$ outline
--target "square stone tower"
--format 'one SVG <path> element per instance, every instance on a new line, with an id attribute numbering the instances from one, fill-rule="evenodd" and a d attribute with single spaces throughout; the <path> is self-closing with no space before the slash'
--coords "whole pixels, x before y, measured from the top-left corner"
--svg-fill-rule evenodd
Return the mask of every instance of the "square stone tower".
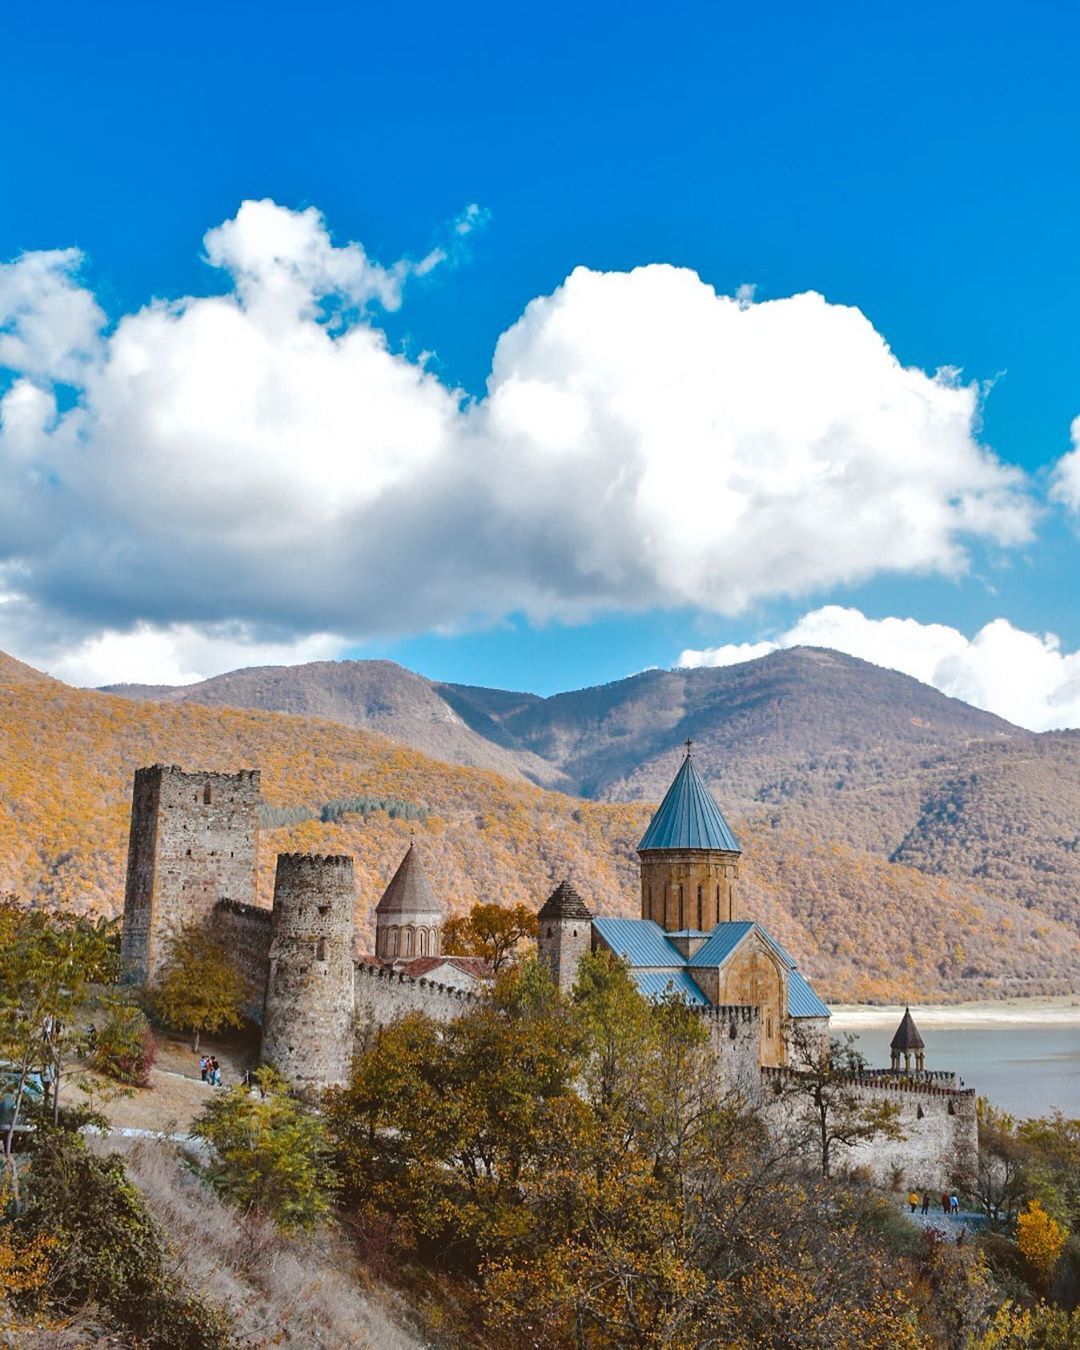
<path id="1" fill-rule="evenodd" d="M 185 773 L 180 767 L 157 765 L 136 770 L 134 779 L 121 956 L 127 979 L 141 984 L 151 980 L 171 937 L 183 924 L 209 924 L 217 901 L 226 899 L 249 905 L 255 902 L 260 776 L 256 769 L 229 774 L 202 772 Z"/>

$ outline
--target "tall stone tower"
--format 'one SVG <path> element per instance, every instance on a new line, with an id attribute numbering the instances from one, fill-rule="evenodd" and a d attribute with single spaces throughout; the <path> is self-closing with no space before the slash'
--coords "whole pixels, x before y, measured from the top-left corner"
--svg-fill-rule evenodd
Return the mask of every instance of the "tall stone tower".
<path id="1" fill-rule="evenodd" d="M 741 848 L 698 770 L 692 757 L 692 742 L 687 740 L 685 759 L 638 847 L 642 893 L 642 918 L 655 920 L 666 932 L 709 931 L 718 924 L 738 918 L 735 894 Z"/>
<path id="2" fill-rule="evenodd" d="M 352 857 L 284 853 L 277 858 L 268 977 L 263 1018 L 262 1059 L 277 1069 L 299 1091 L 310 1094 L 347 1081 L 353 1048 L 354 984 L 353 938 L 355 889 Z"/>
<path id="3" fill-rule="evenodd" d="M 443 912 L 433 892 L 414 845 L 410 844 L 409 848 L 376 907 L 376 956 L 389 960 L 440 955 Z"/>
<path id="4" fill-rule="evenodd" d="M 587 906 L 568 880 L 564 880 L 549 897 L 538 914 L 538 957 L 547 967 L 560 993 L 567 994 L 574 985 L 581 959 L 591 948 L 592 915 Z"/>
<path id="5" fill-rule="evenodd" d="M 255 899 L 260 777 L 258 770 L 242 770 L 233 774 L 186 772 L 176 766 L 157 765 L 137 770 L 134 777 L 121 954 L 127 979 L 141 983 L 151 980 L 172 936 L 184 923 L 208 924 L 217 901 L 224 899 L 250 905 Z"/>

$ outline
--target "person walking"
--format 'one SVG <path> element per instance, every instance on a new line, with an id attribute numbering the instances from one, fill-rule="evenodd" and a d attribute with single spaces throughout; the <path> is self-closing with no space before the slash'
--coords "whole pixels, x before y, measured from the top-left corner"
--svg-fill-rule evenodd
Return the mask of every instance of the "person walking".
<path id="1" fill-rule="evenodd" d="M 919 1203 L 919 1196 L 913 1189 L 908 1196 L 908 1202 L 910 1206 L 910 1211 L 912 1214 L 916 1213 Z"/>
<path id="2" fill-rule="evenodd" d="M 924 1216 L 928 1215 L 931 1201 L 929 1192 L 924 1193 L 921 1209 L 921 1211 Z"/>

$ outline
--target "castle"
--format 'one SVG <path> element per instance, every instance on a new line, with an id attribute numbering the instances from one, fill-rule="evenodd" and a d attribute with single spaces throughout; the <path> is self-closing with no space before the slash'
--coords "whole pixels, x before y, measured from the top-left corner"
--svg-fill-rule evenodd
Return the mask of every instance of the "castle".
<path id="1" fill-rule="evenodd" d="M 218 775 L 156 764 L 135 773 L 121 955 L 128 979 L 148 984 L 183 926 L 195 924 L 212 932 L 246 977 L 253 994 L 249 1014 L 262 1028 L 262 1057 L 304 1094 L 346 1081 L 357 1039 L 412 1010 L 449 1021 L 484 993 L 490 977 L 483 961 L 442 953 L 442 910 L 412 844 L 375 908 L 375 952 L 359 956 L 354 950 L 355 885 L 351 857 L 282 853 L 277 860 L 272 909 L 255 903 L 260 778 L 257 769 Z M 684 761 L 640 843 L 641 918 L 596 917 L 568 880 L 558 886 L 538 911 L 538 954 L 562 992 L 571 989 L 583 954 L 606 949 L 624 961 L 641 994 L 650 998 L 678 995 L 702 1017 L 721 1078 L 754 1093 L 786 1073 L 793 1040 L 828 1035 L 830 1014 L 787 950 L 759 924 L 738 912 L 740 846 L 697 768 L 688 741 Z M 897 1167 L 926 1186 L 946 1185 L 954 1165 L 977 1145 L 973 1092 L 959 1089 L 954 1074 L 925 1071 L 923 1044 L 908 1011 L 896 1035 L 891 1069 L 870 1071 L 852 1087 L 860 1096 L 897 1103 L 905 1140 L 853 1147 L 848 1158 L 885 1178 Z"/>

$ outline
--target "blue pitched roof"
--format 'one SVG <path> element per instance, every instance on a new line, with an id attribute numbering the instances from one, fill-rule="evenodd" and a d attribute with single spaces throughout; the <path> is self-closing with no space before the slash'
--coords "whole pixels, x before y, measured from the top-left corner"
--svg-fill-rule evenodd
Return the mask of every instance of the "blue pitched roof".
<path id="1" fill-rule="evenodd" d="M 722 965 L 742 940 L 755 926 L 752 922 L 740 921 L 720 923 L 715 927 L 706 943 L 689 960 L 690 966 L 715 967 Z"/>
<path id="2" fill-rule="evenodd" d="M 642 919 L 598 918 L 593 921 L 594 930 L 612 951 L 627 962 L 639 991 L 646 997 L 661 998 L 670 985 L 692 1004 L 706 1005 L 708 1001 L 692 980 L 692 969 L 721 967 L 751 931 L 757 931 L 765 942 L 773 948 L 788 969 L 788 1012 L 791 1017 L 830 1017 L 830 1011 L 797 969 L 793 960 L 781 945 L 758 924 L 748 921 L 725 922 L 716 926 L 703 946 L 687 961 L 655 921 Z"/>
<path id="3" fill-rule="evenodd" d="M 683 969 L 653 971 L 645 970 L 632 970 L 631 975 L 639 991 L 644 997 L 654 1000 L 659 1000 L 666 994 L 673 993 L 680 996 L 690 1005 L 707 1006 L 708 1000 L 695 983 L 687 970 Z"/>
<path id="4" fill-rule="evenodd" d="M 632 967 L 680 967 L 684 965 L 684 959 L 679 951 L 667 940 L 659 924 L 652 920 L 602 917 L 593 920 L 593 927 L 607 946 Z"/>
<path id="5" fill-rule="evenodd" d="M 788 1007 L 789 1015 L 796 1018 L 803 1017 L 830 1017 L 830 1010 L 818 996 L 797 969 L 790 969 L 789 974 L 789 988 Z"/>
<path id="6" fill-rule="evenodd" d="M 740 847 L 710 791 L 697 770 L 691 755 L 688 754 L 638 846 L 638 851 L 696 849 L 740 852 Z"/>

